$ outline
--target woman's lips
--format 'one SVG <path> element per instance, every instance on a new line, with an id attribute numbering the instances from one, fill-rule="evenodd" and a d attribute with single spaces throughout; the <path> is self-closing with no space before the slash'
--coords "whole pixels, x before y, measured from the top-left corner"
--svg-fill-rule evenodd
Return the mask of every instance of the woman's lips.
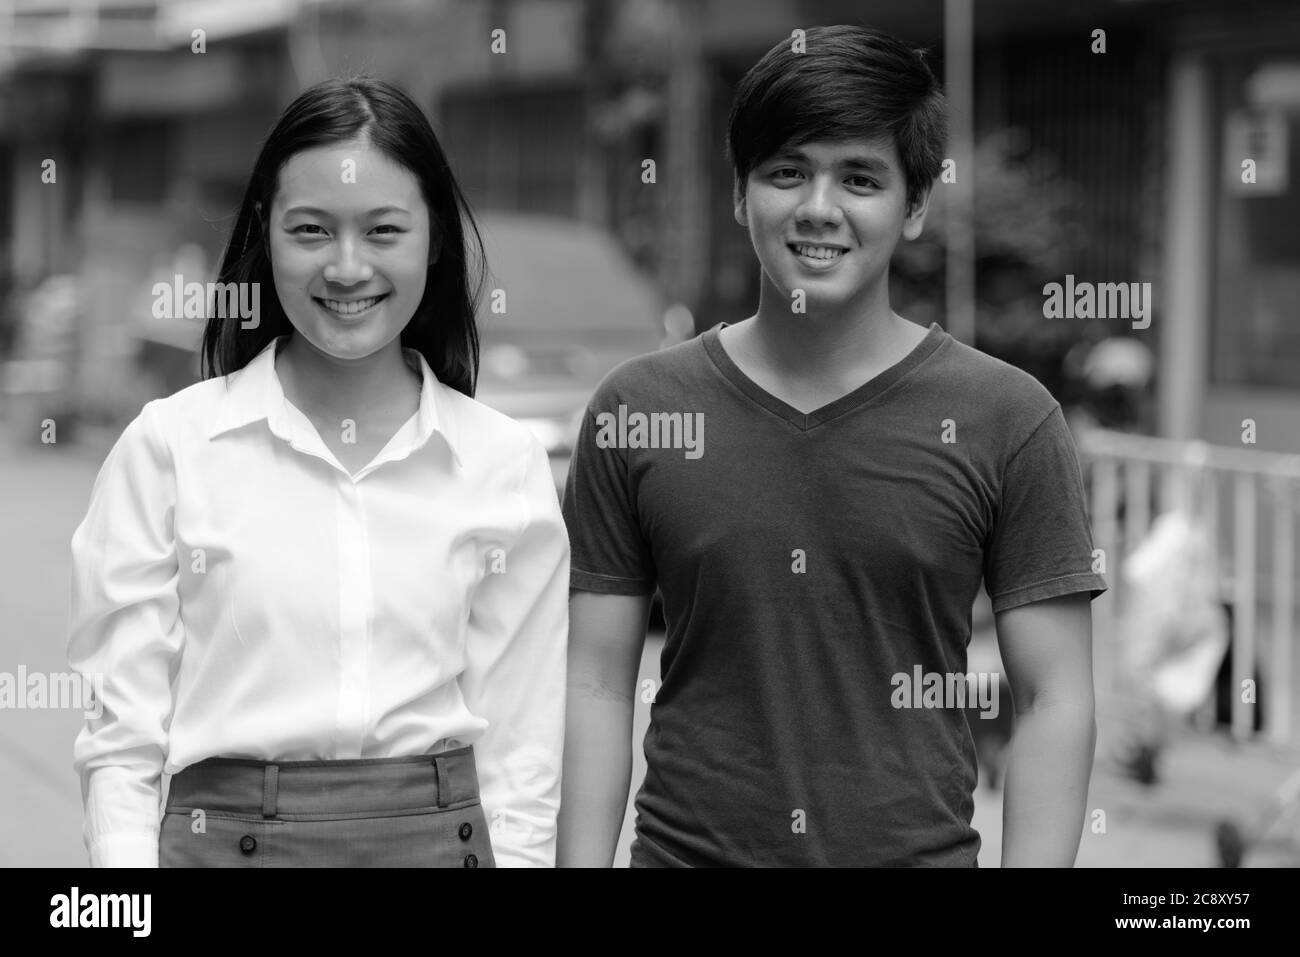
<path id="1" fill-rule="evenodd" d="M 362 299 L 342 300 L 319 297 L 313 297 L 316 302 L 332 314 L 347 318 L 351 318 L 362 315 L 370 311 L 387 298 L 388 293 Z"/>

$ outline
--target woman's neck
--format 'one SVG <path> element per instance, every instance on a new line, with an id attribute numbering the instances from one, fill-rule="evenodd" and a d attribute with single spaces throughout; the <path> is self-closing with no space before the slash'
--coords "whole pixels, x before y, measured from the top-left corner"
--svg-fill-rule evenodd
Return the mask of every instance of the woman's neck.
<path id="1" fill-rule="evenodd" d="M 403 354 L 399 337 L 377 352 L 362 359 L 344 360 L 327 355 L 314 348 L 297 334 L 293 334 L 277 348 L 276 371 L 286 398 L 307 416 L 328 419 L 368 419 L 385 410 L 404 410 L 413 400 L 417 406 L 420 389 L 420 372 L 411 369 Z"/>

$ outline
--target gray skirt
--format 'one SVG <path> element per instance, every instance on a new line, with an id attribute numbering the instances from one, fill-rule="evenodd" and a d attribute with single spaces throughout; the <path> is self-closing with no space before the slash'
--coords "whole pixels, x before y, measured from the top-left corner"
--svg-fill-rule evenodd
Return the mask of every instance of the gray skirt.
<path id="1" fill-rule="evenodd" d="M 172 777 L 159 839 L 160 867 L 495 867 L 488 829 L 480 801 L 472 746 L 434 755 L 378 759 L 271 762 L 213 757 L 184 769 Z"/>

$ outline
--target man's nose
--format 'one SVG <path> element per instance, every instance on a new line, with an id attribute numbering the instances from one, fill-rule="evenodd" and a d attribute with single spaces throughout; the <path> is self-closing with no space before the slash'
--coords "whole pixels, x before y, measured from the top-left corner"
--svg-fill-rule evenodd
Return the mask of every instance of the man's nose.
<path id="1" fill-rule="evenodd" d="M 799 220 L 816 226 L 837 225 L 842 219 L 842 213 L 835 195 L 835 185 L 831 178 L 818 176 L 813 178 L 806 187 L 800 204 L 796 211 L 796 215 Z"/>

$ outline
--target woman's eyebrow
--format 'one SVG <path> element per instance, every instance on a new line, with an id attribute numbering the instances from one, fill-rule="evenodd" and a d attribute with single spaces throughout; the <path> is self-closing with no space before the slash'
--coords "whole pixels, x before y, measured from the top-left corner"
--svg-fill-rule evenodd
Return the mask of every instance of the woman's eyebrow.
<path id="1" fill-rule="evenodd" d="M 331 218 L 335 215 L 329 211 L 310 206 L 295 206 L 285 211 L 285 215 L 299 214 L 312 215 L 323 218 Z M 410 215 L 409 211 L 401 207 L 392 205 L 377 207 L 364 214 L 367 218 L 392 213 Z"/>

